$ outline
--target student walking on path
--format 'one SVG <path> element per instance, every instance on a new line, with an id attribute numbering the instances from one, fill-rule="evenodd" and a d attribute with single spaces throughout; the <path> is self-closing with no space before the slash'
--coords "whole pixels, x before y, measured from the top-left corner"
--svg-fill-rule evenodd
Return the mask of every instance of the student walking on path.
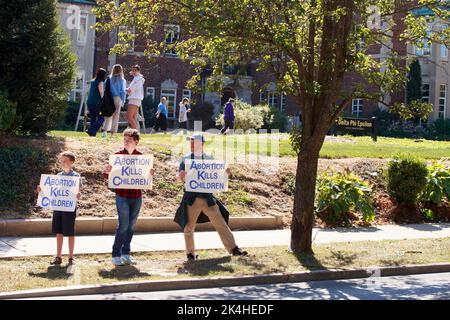
<path id="1" fill-rule="evenodd" d="M 224 108 L 224 127 L 220 130 L 221 134 L 226 134 L 228 130 L 233 130 L 234 128 L 234 118 L 235 120 L 234 113 L 234 99 L 230 98 L 228 102 L 226 104 Z"/>
<path id="2" fill-rule="evenodd" d="M 179 105 L 179 128 L 184 129 L 188 129 L 187 122 L 188 124 L 188 114 L 191 110 L 189 107 L 190 102 L 188 98 L 183 98 Z"/>
<path id="3" fill-rule="evenodd" d="M 127 120 L 131 128 L 140 131 L 139 123 L 137 119 L 138 111 L 142 104 L 142 100 L 144 99 L 144 91 L 143 87 L 145 80 L 141 74 L 139 65 L 134 65 L 130 74 L 134 77 L 130 85 L 127 89 L 128 97 L 127 116 Z"/>
<path id="4" fill-rule="evenodd" d="M 184 232 L 187 260 L 197 260 L 198 256 L 195 254 L 194 231 L 197 223 L 211 222 L 218 233 L 225 247 L 229 253 L 235 256 L 246 256 L 248 253 L 237 246 L 233 235 L 228 225 L 229 213 L 223 204 L 210 193 L 205 193 L 189 192 L 185 191 L 180 205 L 173 220 L 178 223 Z M 177 178 L 178 181 L 185 181 L 187 173 L 185 166 L 186 159 L 196 159 L 207 160 L 213 158 L 205 154 L 203 150 L 205 140 L 203 134 L 196 134 L 191 137 L 190 142 L 191 152 L 186 155 L 181 161 Z M 227 172 L 229 175 L 229 168 Z"/>
<path id="5" fill-rule="evenodd" d="M 166 97 L 162 97 L 160 102 L 158 106 L 158 109 L 156 115 L 156 124 L 154 127 L 154 131 L 159 131 L 157 130 L 161 129 L 161 131 L 166 132 L 167 130 L 167 120 L 168 116 L 167 101 Z"/>
<path id="6" fill-rule="evenodd" d="M 117 64 L 113 66 L 110 78 L 109 77 L 111 92 L 112 97 L 113 95 L 114 104 L 116 109 L 112 116 L 106 117 L 105 122 L 104 128 L 106 132 L 109 131 L 111 132 L 111 138 L 118 131 L 118 127 L 121 109 L 124 103 L 126 96 L 126 82 L 124 76 L 122 65 Z"/>
<path id="7" fill-rule="evenodd" d="M 104 95 L 105 83 L 107 73 L 105 69 L 101 68 L 97 70 L 95 79 L 91 80 L 89 95 L 88 94 L 87 104 L 90 116 L 90 126 L 87 132 L 89 136 L 95 136 L 100 128 L 104 122 L 104 117 L 100 115 L 100 102 Z"/>

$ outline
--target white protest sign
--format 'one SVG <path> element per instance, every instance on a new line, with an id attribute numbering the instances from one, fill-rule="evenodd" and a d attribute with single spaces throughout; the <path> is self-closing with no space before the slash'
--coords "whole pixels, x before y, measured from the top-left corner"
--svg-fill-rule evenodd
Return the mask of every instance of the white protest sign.
<path id="1" fill-rule="evenodd" d="M 43 208 L 50 209 L 56 211 L 75 212 L 77 201 L 77 194 L 79 193 L 80 181 L 80 177 L 78 176 L 48 175 L 44 174 L 41 175 L 40 186 L 41 190 L 38 196 L 37 205 Z"/>
<path id="2" fill-rule="evenodd" d="M 224 161 L 210 160 L 205 160 L 185 159 L 185 171 L 187 172 L 185 186 L 185 190 L 190 192 L 207 193 L 223 192 L 228 190 L 228 176 L 226 173 L 226 165 Z"/>
<path id="3" fill-rule="evenodd" d="M 150 171 L 153 167 L 153 155 L 111 155 L 109 159 L 109 164 L 113 167 L 109 175 L 108 187 L 112 189 L 152 189 L 152 176 L 150 175 Z"/>

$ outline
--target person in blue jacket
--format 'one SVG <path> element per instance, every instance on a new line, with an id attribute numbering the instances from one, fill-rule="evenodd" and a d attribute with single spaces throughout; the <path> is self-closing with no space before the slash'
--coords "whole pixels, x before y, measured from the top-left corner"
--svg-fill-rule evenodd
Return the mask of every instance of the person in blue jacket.
<path id="1" fill-rule="evenodd" d="M 111 133 L 111 138 L 118 130 L 118 126 L 120 114 L 120 111 L 125 101 L 126 95 L 126 83 L 122 66 L 119 64 L 114 65 L 109 79 L 110 83 L 110 88 L 111 94 L 113 98 L 116 110 L 111 117 L 106 117 L 105 122 L 105 132 L 110 131 Z"/>

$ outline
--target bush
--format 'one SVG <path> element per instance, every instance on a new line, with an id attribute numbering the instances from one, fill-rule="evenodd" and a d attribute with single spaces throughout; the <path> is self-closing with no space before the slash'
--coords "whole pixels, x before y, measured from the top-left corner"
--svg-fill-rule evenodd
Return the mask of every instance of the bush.
<path id="1" fill-rule="evenodd" d="M 147 96 L 143 99 L 142 104 L 145 121 L 146 128 L 150 128 L 154 126 L 156 122 L 156 115 L 157 109 L 159 102 L 154 100 L 151 96 Z"/>
<path id="2" fill-rule="evenodd" d="M 17 112 L 21 119 L 20 132 L 27 134 L 43 134 L 50 130 L 63 119 L 69 93 L 74 85 L 76 66 L 76 55 L 72 53 L 70 41 L 60 25 L 59 16 L 56 10 L 56 2 L 52 0 L 17 0 L 15 1 L 3 1 L 0 13 L 0 64 L 0 87 L 6 88 L 9 94 L 9 99 L 17 104 Z"/>
<path id="3" fill-rule="evenodd" d="M 420 197 L 421 202 L 428 203 L 430 202 L 439 205 L 445 198 L 450 201 L 450 168 L 446 166 L 442 163 L 434 162 L 428 169 L 427 183 L 425 188 Z"/>
<path id="4" fill-rule="evenodd" d="M 17 113 L 17 104 L 12 102 L 8 100 L 7 93 L 4 91 L 0 91 L 0 134 L 9 134 L 13 133 L 17 130 L 20 125 L 20 117 Z"/>
<path id="5" fill-rule="evenodd" d="M 253 106 L 240 100 L 236 100 L 234 110 L 235 119 L 234 126 L 234 130 L 241 129 L 244 131 L 251 129 L 257 130 L 261 128 L 264 124 L 264 116 L 262 107 Z M 216 124 L 222 126 L 224 125 L 224 116 L 225 115 L 221 114 L 216 121 Z"/>
<path id="6" fill-rule="evenodd" d="M 188 118 L 191 125 L 190 128 L 193 128 L 193 121 L 202 121 L 203 131 L 215 127 L 215 123 L 213 119 L 214 112 L 215 110 L 214 105 L 208 102 L 201 102 L 196 104 L 191 105 L 191 112 L 188 113 Z"/>
<path id="7" fill-rule="evenodd" d="M 263 116 L 263 124 L 262 128 L 268 130 L 273 129 L 277 129 L 283 133 L 286 129 L 288 119 L 286 115 L 278 108 L 270 106 L 266 104 L 256 105 L 256 107 L 261 109 Z"/>
<path id="8" fill-rule="evenodd" d="M 413 205 L 417 204 L 419 196 L 426 186 L 428 172 L 427 167 L 425 162 L 410 156 L 403 155 L 399 155 L 389 162 L 386 173 L 387 189 L 389 195 L 396 199 L 399 204 L 404 204 Z"/>
<path id="9" fill-rule="evenodd" d="M 42 150 L 21 146 L 16 146 L 12 147 L 4 147 L 0 148 L 0 172 L 3 172 L 0 176 L 0 211 L 5 211 L 12 208 L 18 208 L 28 210 L 28 206 L 33 205 L 36 195 L 33 191 L 38 183 L 40 174 L 46 170 L 49 161 L 47 156 Z"/>
<path id="10" fill-rule="evenodd" d="M 440 140 L 450 140 L 450 119 L 438 119 L 435 121 L 427 128 L 425 136 L 427 139 Z"/>
<path id="11" fill-rule="evenodd" d="M 67 106 L 64 112 L 64 117 L 55 127 L 56 130 L 74 130 L 78 115 L 80 103 L 78 102 L 69 101 L 68 103 L 67 101 Z M 82 129 L 82 125 L 81 127 L 80 125 L 78 130 Z"/>
<path id="12" fill-rule="evenodd" d="M 366 182 L 359 177 L 348 171 L 344 173 L 329 174 L 325 172 L 318 178 L 317 195 L 317 207 L 316 211 L 321 218 L 328 222 L 338 222 L 347 221 L 352 218 L 356 218 L 351 213 L 358 212 L 363 213 L 363 221 L 368 222 L 373 221 L 375 216 L 374 209 L 371 197 L 371 190 Z"/>

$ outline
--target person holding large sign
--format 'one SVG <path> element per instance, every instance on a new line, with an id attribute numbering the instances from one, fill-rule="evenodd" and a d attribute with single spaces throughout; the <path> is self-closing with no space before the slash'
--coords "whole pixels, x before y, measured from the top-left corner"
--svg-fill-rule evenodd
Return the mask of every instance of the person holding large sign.
<path id="1" fill-rule="evenodd" d="M 130 246 L 136 224 L 142 203 L 142 189 L 150 189 L 152 185 L 152 177 L 154 174 L 152 157 L 142 155 L 136 148 L 140 138 L 139 130 L 133 129 L 127 129 L 123 132 L 124 140 L 124 148 L 110 157 L 110 161 L 104 170 L 104 176 L 109 182 L 109 187 L 115 190 L 116 196 L 116 204 L 118 215 L 118 224 L 112 249 L 112 263 L 117 266 L 136 263 L 130 254 Z"/>
<path id="2" fill-rule="evenodd" d="M 174 221 L 178 223 L 184 232 L 186 251 L 188 261 L 197 259 L 199 257 L 195 254 L 194 231 L 197 223 L 211 222 L 217 231 L 225 247 L 230 254 L 237 256 L 244 256 L 248 254 L 236 245 L 234 237 L 228 225 L 229 216 L 229 212 L 221 202 L 213 196 L 213 192 L 223 191 L 227 190 L 227 177 L 229 170 L 222 161 L 213 161 L 212 157 L 204 154 L 203 149 L 205 140 L 203 134 L 194 134 L 190 139 L 191 146 L 191 151 L 181 160 L 177 180 L 185 182 L 185 190 L 182 201 L 175 215 Z"/>
<path id="3" fill-rule="evenodd" d="M 75 236 L 76 205 L 81 196 L 80 191 L 81 178 L 79 174 L 72 169 L 75 161 L 75 156 L 72 152 L 66 151 L 59 156 L 59 164 L 62 171 L 55 175 L 42 175 L 39 186 L 35 189 L 39 193 L 37 203 L 41 207 L 54 210 L 52 220 L 52 233 L 56 234 L 57 244 L 57 253 L 51 265 L 62 265 L 62 249 L 64 236 L 68 236 L 69 248 L 69 254 L 68 265 L 71 266 L 74 262 L 73 257 Z"/>

